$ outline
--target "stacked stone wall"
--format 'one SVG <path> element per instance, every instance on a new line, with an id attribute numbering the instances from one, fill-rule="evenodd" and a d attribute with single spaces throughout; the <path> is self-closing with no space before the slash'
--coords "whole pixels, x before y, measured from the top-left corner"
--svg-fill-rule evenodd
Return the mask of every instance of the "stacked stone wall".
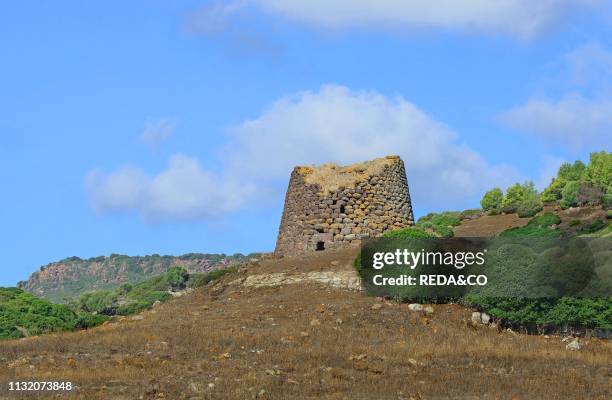
<path id="1" fill-rule="evenodd" d="M 372 161 L 382 165 L 374 174 L 359 177 L 350 187 L 339 187 L 334 190 L 322 190 L 322 185 L 315 183 L 307 183 L 308 168 L 296 167 L 292 172 L 288 188 L 275 251 L 277 254 L 286 255 L 343 247 L 359 243 L 362 239 L 379 236 L 385 232 L 413 225 L 413 214 L 404 164 L 398 156 L 389 156 L 385 158 Z M 347 168 L 338 169 L 338 173 L 344 173 Z"/>

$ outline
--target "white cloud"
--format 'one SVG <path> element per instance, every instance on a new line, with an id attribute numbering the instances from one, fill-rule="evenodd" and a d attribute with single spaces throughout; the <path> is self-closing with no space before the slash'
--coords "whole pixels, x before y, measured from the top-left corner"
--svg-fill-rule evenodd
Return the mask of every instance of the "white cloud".
<path id="1" fill-rule="evenodd" d="M 253 5 L 268 13 L 313 26 L 333 29 L 340 28 L 400 28 L 419 29 L 426 28 L 507 34 L 523 38 L 531 38 L 562 22 L 576 12 L 593 8 L 601 4 L 601 0 L 442 0 L 435 1 L 427 0 L 243 0 L 223 3 L 207 7 L 206 26 L 217 28 L 223 25 L 221 21 L 226 20 L 243 7 Z"/>
<path id="2" fill-rule="evenodd" d="M 221 150 L 221 176 L 203 170 L 195 159 L 180 155 L 173 157 L 168 168 L 155 176 L 149 176 L 139 169 L 125 168 L 109 174 L 93 172 L 88 179 L 90 198 L 95 208 L 102 212 L 135 212 L 150 220 L 176 219 L 180 220 L 205 219 L 231 212 L 251 202 L 273 194 L 277 200 L 283 196 L 289 174 L 295 165 L 316 164 L 332 161 L 347 164 L 392 154 L 400 155 L 405 162 L 414 206 L 431 209 L 469 206 L 476 203 L 482 192 L 494 186 L 505 186 L 518 179 L 515 171 L 506 167 L 489 165 L 477 152 L 458 142 L 457 134 L 402 97 L 390 98 L 373 91 L 354 91 L 342 86 L 328 85 L 315 92 L 307 91 L 281 98 L 275 102 L 259 117 L 230 128 L 228 140 Z"/>
<path id="3" fill-rule="evenodd" d="M 501 120 L 508 126 L 516 130 L 542 136 L 544 138 L 559 143 L 566 144 L 576 149 L 586 145 L 593 147 L 603 146 L 608 147 L 612 145 L 612 101 L 607 99 L 588 99 L 579 94 L 569 94 L 558 100 L 532 98 L 523 105 L 507 111 L 501 115 Z"/>
<path id="4" fill-rule="evenodd" d="M 277 100 L 261 117 L 246 122 L 232 129 L 232 139 L 227 148 L 230 161 L 228 168 L 234 176 L 241 174 L 256 182 L 262 182 L 286 179 L 293 166 L 300 164 L 315 164 L 332 161 L 345 164 L 366 160 L 391 154 L 399 154 L 405 162 L 408 178 L 415 204 L 434 207 L 451 206 L 456 202 L 465 201 L 481 194 L 483 190 L 495 185 L 503 185 L 516 178 L 516 174 L 507 168 L 489 165 L 480 155 L 466 146 L 457 143 L 457 135 L 445 125 L 436 121 L 413 104 L 400 97 L 392 99 L 376 92 L 354 91 L 342 86 L 329 85 L 323 87 L 317 92 L 304 92 Z"/>
<path id="5" fill-rule="evenodd" d="M 149 220 L 155 221 L 166 220 L 181 220 L 210 219 L 223 215 L 240 207 L 246 199 L 250 197 L 251 186 L 238 183 L 203 170 L 196 159 L 178 154 L 171 158 L 167 169 L 154 176 L 150 176 L 141 170 L 129 166 L 108 174 L 93 170 L 87 177 L 87 185 L 91 204 L 99 213 L 135 213 Z"/>
<path id="6" fill-rule="evenodd" d="M 142 135 L 142 140 L 148 145 L 152 147 L 156 147 L 165 141 L 173 134 L 174 128 L 174 124 L 170 120 L 166 119 L 158 119 L 156 120 L 149 120 L 146 122 L 144 131 Z"/>

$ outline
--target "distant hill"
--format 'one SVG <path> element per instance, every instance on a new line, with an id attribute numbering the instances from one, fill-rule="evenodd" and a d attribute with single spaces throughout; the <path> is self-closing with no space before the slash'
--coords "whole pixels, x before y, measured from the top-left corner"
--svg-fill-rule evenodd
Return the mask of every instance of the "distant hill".
<path id="1" fill-rule="evenodd" d="M 115 254 L 87 259 L 82 259 L 78 257 L 71 257 L 41 267 L 39 271 L 33 273 L 27 281 L 19 282 L 18 287 L 35 295 L 56 302 L 62 302 L 66 299 L 75 297 L 90 291 L 113 289 L 124 283 L 137 283 L 153 276 L 163 274 L 172 266 L 180 266 L 184 268 L 190 273 L 204 273 L 229 266 L 246 260 L 253 255 L 233 254 L 235 255 L 190 253 L 182 256 L 161 256 L 156 254 L 148 256 L 130 256 Z"/>

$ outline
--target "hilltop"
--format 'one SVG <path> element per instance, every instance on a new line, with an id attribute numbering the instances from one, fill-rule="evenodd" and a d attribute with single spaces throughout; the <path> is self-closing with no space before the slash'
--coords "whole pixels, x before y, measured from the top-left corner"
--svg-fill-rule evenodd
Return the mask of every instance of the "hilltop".
<path id="1" fill-rule="evenodd" d="M 170 267 L 175 266 L 183 267 L 190 273 L 205 273 L 226 267 L 247 260 L 249 256 L 238 254 L 231 255 L 217 254 L 190 253 L 182 256 L 162 256 L 158 255 L 140 256 L 113 255 L 86 259 L 71 257 L 43 266 L 26 281 L 18 283 L 18 287 L 31 293 L 55 302 L 62 302 L 66 299 L 76 297 L 86 292 L 113 289 L 124 283 L 139 283 L 151 277 L 164 274 Z"/>

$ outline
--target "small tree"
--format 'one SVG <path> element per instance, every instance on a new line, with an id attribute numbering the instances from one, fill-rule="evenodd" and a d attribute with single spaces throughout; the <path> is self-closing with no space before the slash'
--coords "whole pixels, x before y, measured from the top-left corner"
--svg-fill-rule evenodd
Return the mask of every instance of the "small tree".
<path id="1" fill-rule="evenodd" d="M 537 190 L 536 190 L 533 182 L 528 181 L 523 184 L 517 183 L 511 186 L 507 189 L 506 194 L 502 203 L 503 211 L 509 213 L 516 212 L 521 203 L 528 199 L 530 199 L 534 196 L 537 196 Z"/>
<path id="2" fill-rule="evenodd" d="M 564 178 L 555 178 L 547 188 L 542 192 L 540 197 L 543 202 L 555 202 L 560 200 L 562 196 L 562 191 L 567 182 Z"/>
<path id="3" fill-rule="evenodd" d="M 184 289 L 189 278 L 189 274 L 185 269 L 181 267 L 176 266 L 170 268 L 167 272 L 166 277 L 168 284 L 170 284 L 173 289 Z"/>
<path id="4" fill-rule="evenodd" d="M 578 193 L 580 185 L 580 182 L 576 181 L 569 181 L 565 186 L 562 192 L 562 197 L 560 203 L 561 207 L 565 209 L 571 206 L 576 206 L 577 202 Z"/>
<path id="5" fill-rule="evenodd" d="M 483 211 L 488 212 L 492 212 L 490 211 L 496 212 L 502 209 L 503 195 L 503 191 L 499 188 L 495 188 L 485 193 L 480 203 Z"/>
<path id="6" fill-rule="evenodd" d="M 591 153 L 589 164 L 586 170 L 586 179 L 590 182 L 601 187 L 607 188 L 608 186 L 612 184 L 612 154 L 602 150 L 601 152 Z"/>
<path id="7" fill-rule="evenodd" d="M 583 162 L 578 160 L 571 164 L 566 162 L 561 165 L 558 172 L 558 177 L 566 181 L 578 181 L 584 178 L 587 168 Z"/>
<path id="8" fill-rule="evenodd" d="M 522 218 L 535 216 L 537 213 L 543 209 L 543 205 L 541 200 L 537 193 L 528 193 L 527 195 L 521 202 L 517 208 L 517 212 L 518 216 Z"/>

